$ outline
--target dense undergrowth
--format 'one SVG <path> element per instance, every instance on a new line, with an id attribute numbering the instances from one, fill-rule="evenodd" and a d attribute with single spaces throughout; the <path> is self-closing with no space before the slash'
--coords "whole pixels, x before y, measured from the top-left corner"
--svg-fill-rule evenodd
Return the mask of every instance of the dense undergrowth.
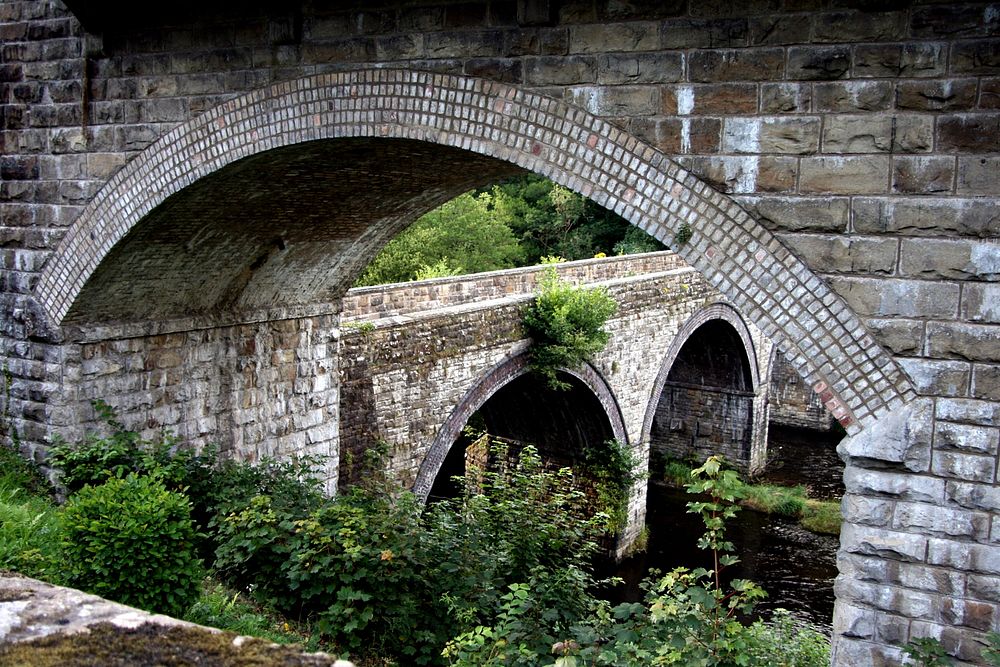
<path id="1" fill-rule="evenodd" d="M 693 472 L 688 487 L 699 494 L 689 507 L 703 518 L 707 529 L 701 544 L 716 556 L 713 569 L 679 570 L 649 578 L 645 602 L 613 606 L 601 598 L 603 583 L 595 580 L 591 562 L 609 517 L 593 510 L 571 470 L 547 471 L 530 447 L 516 457 L 499 452 L 495 469 L 469 471 L 458 497 L 424 508 L 410 495 L 381 481 L 328 499 L 320 493 L 311 462 L 241 464 L 220 459 L 212 449 L 195 454 L 171 439 L 146 443 L 107 414 L 109 434 L 55 447 L 50 460 L 59 467 L 68 497 L 64 508 L 57 507 L 29 466 L 4 465 L 0 483 L 4 522 L 0 569 L 14 569 L 58 583 L 70 583 L 158 611 L 173 611 L 188 619 L 283 642 L 296 641 L 349 656 L 361 665 L 668 665 L 818 665 L 828 663 L 828 640 L 780 613 L 770 623 L 740 621 L 764 593 L 749 581 L 723 585 L 720 573 L 735 561 L 723 530 L 736 511 L 736 479 L 713 459 Z M 139 553 L 114 542 L 125 535 L 164 558 L 142 577 L 121 577 L 122 568 L 143 566 Z M 179 596 L 157 596 L 171 582 L 184 582 Z M 4 463 L 20 460 L 10 449 L 3 448 Z M 192 583 L 203 567 L 209 576 L 197 587 Z M 87 525 L 84 537 L 73 533 L 72 524 Z M 116 581 L 113 589 L 100 579 L 105 572 Z M 95 557 L 78 555 L 85 543 Z M 144 520 L 153 514 L 164 519 L 158 523 Z M 113 546 L 119 562 L 110 567 Z"/>

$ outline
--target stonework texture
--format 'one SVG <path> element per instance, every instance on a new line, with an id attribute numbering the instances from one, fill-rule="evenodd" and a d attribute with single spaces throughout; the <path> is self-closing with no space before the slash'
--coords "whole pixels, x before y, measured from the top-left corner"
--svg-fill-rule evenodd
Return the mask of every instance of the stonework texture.
<path id="1" fill-rule="evenodd" d="M 997 425 L 1000 421 L 1000 59 L 1000 10 L 995 2 L 860 3 L 840 0 L 779 0 L 747 3 L 490 0 L 313 4 L 171 5 L 142 25 L 105 3 L 11 0 L 0 4 L 0 403 L 2 435 L 34 453 L 57 432 L 78 433 L 92 418 L 85 401 L 105 390 L 145 428 L 178 428 L 199 441 L 223 440 L 262 454 L 337 449 L 339 379 L 347 362 L 332 351 L 341 296 L 377 249 L 419 214 L 459 193 L 526 169 L 542 173 L 617 212 L 670 245 L 773 343 L 851 436 L 842 446 L 848 483 L 835 626 L 837 664 L 895 664 L 908 638 L 936 635 L 960 661 L 976 664 L 985 631 L 1000 628 L 1000 521 L 997 517 Z M 624 424 L 643 423 L 649 396 L 621 408 Z M 405 370 L 391 384 L 408 388 Z"/>

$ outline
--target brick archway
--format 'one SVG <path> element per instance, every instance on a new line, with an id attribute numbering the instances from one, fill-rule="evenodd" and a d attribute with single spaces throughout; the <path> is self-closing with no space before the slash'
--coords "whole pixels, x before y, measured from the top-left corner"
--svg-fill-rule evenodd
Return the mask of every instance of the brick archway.
<path id="1" fill-rule="evenodd" d="M 280 83 L 225 103 L 163 136 L 117 173 L 83 211 L 40 276 L 35 295 L 52 323 L 60 324 L 86 283 L 123 238 L 168 198 L 241 159 L 283 147 L 321 140 L 360 137 L 413 140 L 446 146 L 504 161 L 546 176 L 610 209 L 672 247 L 769 336 L 817 391 L 827 392 L 830 409 L 851 434 L 916 396 L 905 375 L 841 299 L 765 229 L 729 198 L 720 194 L 635 137 L 578 108 L 513 86 L 475 78 L 387 68 L 323 74 Z"/>
<path id="2" fill-rule="evenodd" d="M 761 384 L 761 361 L 770 366 L 770 358 L 762 359 L 749 328 L 739 312 L 727 303 L 714 303 L 701 309 L 685 322 L 664 355 L 646 408 L 641 435 L 641 442 L 649 443 L 660 400 L 679 354 L 695 333 L 705 325 L 714 322 L 723 322 L 729 325 L 742 344 L 740 352 L 747 358 L 751 389 L 756 393 L 760 389 L 767 390 L 767 386 Z M 763 462 L 766 451 L 767 417 L 758 413 L 766 404 L 766 396 L 753 400 L 751 445 L 752 449 L 750 467 Z M 769 357 L 773 350 L 766 353 Z"/>
<path id="3" fill-rule="evenodd" d="M 412 490 L 417 497 L 423 501 L 427 499 L 437 476 L 452 446 L 473 414 L 478 410 L 500 389 L 530 371 L 527 355 L 523 353 L 503 360 L 473 386 L 455 408 L 439 431 L 422 462 Z M 603 407 L 615 438 L 623 443 L 627 443 L 627 436 L 621 411 L 613 394 L 605 379 L 591 365 L 587 364 L 577 369 L 562 371 L 581 381 L 593 394 Z"/>

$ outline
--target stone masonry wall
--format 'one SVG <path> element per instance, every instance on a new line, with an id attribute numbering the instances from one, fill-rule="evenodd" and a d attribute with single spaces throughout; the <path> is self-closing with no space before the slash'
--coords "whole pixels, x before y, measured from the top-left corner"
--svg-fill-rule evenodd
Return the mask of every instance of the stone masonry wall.
<path id="1" fill-rule="evenodd" d="M 551 95 L 607 119 L 632 136 L 649 142 L 746 208 L 843 297 L 908 374 L 921 398 L 888 411 L 869 386 L 858 392 L 875 407 L 861 416 L 868 426 L 843 444 L 848 484 L 835 624 L 837 665 L 899 663 L 899 646 L 913 636 L 936 635 L 965 662 L 976 663 L 985 631 L 1000 629 L 1000 532 L 997 467 L 1000 390 L 1000 289 L 997 281 L 1000 198 L 1000 12 L 995 2 L 894 2 L 876 7 L 847 0 L 769 0 L 746 3 L 706 2 L 618 3 L 571 0 L 560 2 L 439 2 L 278 5 L 250 12 L 166 16 L 157 26 L 129 26 L 129 16 L 117 18 L 101 35 L 84 29 L 58 0 L 10 0 L 0 4 L 0 353 L 5 372 L 0 403 L 3 434 L 35 447 L 61 426 L 73 427 L 79 398 L 65 394 L 78 353 L 35 303 L 31 294 L 60 239 L 105 182 L 161 135 L 248 91 L 318 72 L 384 63 L 495 79 Z M 866 378 L 852 364 L 859 352 L 849 346 L 838 362 L 859 387 Z M 780 331 L 794 338 L 804 333 L 790 317 Z M 822 382 L 812 382 L 826 402 L 837 398 Z"/>
<path id="2" fill-rule="evenodd" d="M 650 437 L 650 447 L 653 452 L 676 459 L 696 459 L 700 461 L 711 455 L 724 455 L 727 460 L 745 468 L 750 466 L 753 393 L 729 391 L 718 388 L 687 385 L 667 381 L 653 423 L 653 430 Z"/>

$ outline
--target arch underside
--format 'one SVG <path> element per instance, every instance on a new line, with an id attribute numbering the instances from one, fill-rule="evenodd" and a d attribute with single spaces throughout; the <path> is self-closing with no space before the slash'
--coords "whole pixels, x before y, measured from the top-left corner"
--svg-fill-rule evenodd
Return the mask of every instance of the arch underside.
<path id="1" fill-rule="evenodd" d="M 602 440 L 613 438 L 624 444 L 628 442 L 621 411 L 607 382 L 591 365 L 585 365 L 576 369 L 562 369 L 561 374 L 571 382 L 573 396 L 560 396 L 540 385 L 540 380 L 530 373 L 527 355 L 521 354 L 501 362 L 482 378 L 466 394 L 441 428 L 423 460 L 412 490 L 421 499 L 427 498 L 450 451 L 472 416 L 489 404 L 495 396 L 499 399 L 484 417 L 491 434 L 537 445 L 558 454 L 562 451 L 572 454 L 559 441 L 568 434 L 574 447 L 596 436 Z M 582 416 L 573 411 L 582 403 L 591 413 Z M 539 425 L 537 421 L 545 418 L 547 412 L 552 423 Z"/>
<path id="2" fill-rule="evenodd" d="M 817 391 L 827 392 L 829 409 L 851 433 L 876 415 L 915 397 L 905 375 L 837 295 L 774 237 L 728 198 L 697 180 L 650 146 L 580 109 L 550 98 L 486 80 L 395 69 L 373 69 L 318 75 L 278 84 L 226 103 L 165 135 L 120 171 L 85 209 L 42 274 L 35 296 L 54 323 L 67 324 L 93 317 L 166 317 L 181 308 L 210 313 L 258 309 L 282 301 L 339 298 L 351 278 L 391 236 L 419 214 L 464 190 L 525 168 L 540 173 L 614 211 L 675 249 L 771 338 Z M 345 202 L 344 216 L 327 218 L 297 201 L 315 190 L 337 192 L 336 150 L 320 140 L 350 138 L 409 140 L 407 152 L 425 150 L 463 165 L 452 182 L 435 158 L 417 159 L 397 177 L 414 197 L 412 208 L 381 201 L 376 187 L 353 193 L 358 206 Z M 205 228 L 198 225 L 205 218 L 197 208 L 215 195 L 233 205 Z M 250 197 L 269 178 L 282 185 L 280 204 Z M 190 276 L 207 265 L 216 267 L 216 279 L 209 283 Z M 201 240 L 215 232 L 230 240 L 212 250 Z M 171 286 L 158 277 L 163 274 L 188 281 L 162 300 Z M 674 235 L 685 226 L 693 232 L 689 240 L 678 247 Z M 352 213 L 382 204 L 385 209 L 354 219 Z M 371 162 L 378 172 L 389 168 L 391 159 Z M 321 166 L 315 178 L 304 173 L 314 161 Z M 155 248 L 172 244 L 174 249 L 161 255 Z M 364 149 L 350 155 L 364 164 Z M 267 156 L 275 157 L 275 169 L 267 168 Z M 331 196 L 319 195 L 324 205 L 331 206 Z M 363 183 L 370 173 L 358 168 Z M 338 276 L 320 275 L 325 267 Z"/>

